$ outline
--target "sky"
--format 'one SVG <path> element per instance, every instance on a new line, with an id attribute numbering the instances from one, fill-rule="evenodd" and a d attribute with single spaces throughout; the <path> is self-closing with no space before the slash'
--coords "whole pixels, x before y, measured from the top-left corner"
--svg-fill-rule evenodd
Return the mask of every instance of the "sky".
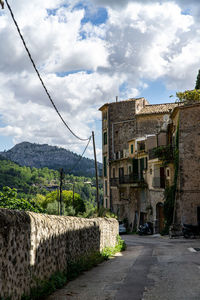
<path id="1" fill-rule="evenodd" d="M 179 0 L 169 1 L 145 0 L 141 1 L 121 0 L 46 0 L 40 1 L 8 0 L 37 67 L 50 94 L 66 122 L 77 135 L 83 138 L 89 137 L 93 129 L 95 136 L 98 160 L 101 161 L 101 113 L 97 110 L 105 103 L 114 102 L 117 95 L 120 100 L 137 97 L 145 97 L 151 104 L 171 102 L 176 100 L 176 92 L 194 88 L 198 71 L 200 67 L 200 5 L 199 0 Z M 0 151 L 8 150 L 17 143 L 25 141 L 42 144 L 56 145 L 80 154 L 82 153 L 87 142 L 76 140 L 62 123 L 51 105 L 31 64 L 9 13 L 6 4 L 5 9 L 0 11 Z M 93 158 L 93 149 L 90 143 L 85 157 Z"/>

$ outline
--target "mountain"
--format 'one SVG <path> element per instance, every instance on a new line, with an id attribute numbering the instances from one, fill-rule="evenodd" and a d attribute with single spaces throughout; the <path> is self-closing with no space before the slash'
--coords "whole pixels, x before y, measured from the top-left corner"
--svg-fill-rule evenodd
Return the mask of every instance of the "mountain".
<path id="1" fill-rule="evenodd" d="M 54 146 L 50 146 L 47 144 L 38 144 L 27 142 L 24 142 L 17 144 L 12 148 L 8 151 L 0 152 L 0 155 L 7 159 L 17 163 L 22 166 L 27 166 L 31 167 L 40 168 L 46 167 L 50 169 L 58 170 L 62 167 L 66 173 L 70 173 L 78 176 L 82 176 L 91 177 L 95 176 L 95 171 L 94 160 L 82 157 L 84 158 L 80 159 L 81 156 L 74 153 L 68 150 Z M 102 171 L 102 164 L 98 162 L 99 175 Z"/>

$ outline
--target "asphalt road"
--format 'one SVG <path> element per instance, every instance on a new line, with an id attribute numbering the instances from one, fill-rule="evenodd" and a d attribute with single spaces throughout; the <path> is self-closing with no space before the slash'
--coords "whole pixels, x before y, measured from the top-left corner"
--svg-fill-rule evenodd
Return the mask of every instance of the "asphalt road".
<path id="1" fill-rule="evenodd" d="M 142 237 L 135 235 L 126 235 L 121 237 L 127 242 L 127 250 L 108 261 L 103 263 L 80 276 L 75 280 L 67 284 L 63 289 L 59 290 L 46 300 L 142 300 L 200 300 L 200 251 L 195 252 L 194 248 L 200 248 L 200 239 L 186 240 L 182 238 L 178 239 L 170 239 L 166 237 L 152 236 Z"/>

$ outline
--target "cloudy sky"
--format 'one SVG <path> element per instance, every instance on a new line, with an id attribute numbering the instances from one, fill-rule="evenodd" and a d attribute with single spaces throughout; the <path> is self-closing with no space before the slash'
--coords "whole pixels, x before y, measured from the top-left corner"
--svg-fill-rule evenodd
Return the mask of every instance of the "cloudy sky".
<path id="1" fill-rule="evenodd" d="M 101 161 L 101 115 L 98 108 L 106 102 L 114 101 L 117 94 L 120 100 L 143 96 L 152 104 L 174 101 L 169 97 L 179 91 L 194 88 L 197 74 L 200 67 L 200 7 L 199 0 L 179 0 L 169 1 L 143 0 L 139 1 L 123 0 L 45 0 L 41 1 L 9 0 L 11 6 L 34 60 L 55 103 L 66 121 L 76 134 L 84 138 L 91 136 L 91 130 L 95 131 L 97 146 L 98 157 Z M 86 143 L 76 140 L 64 126 L 53 109 L 33 69 L 5 4 L 5 9 L 0 11 L 0 151 L 11 148 L 14 144 L 24 141 L 39 143 L 46 143 L 63 147 L 80 154 L 83 150 Z M 85 156 L 92 157 L 92 146 L 91 144 Z"/>

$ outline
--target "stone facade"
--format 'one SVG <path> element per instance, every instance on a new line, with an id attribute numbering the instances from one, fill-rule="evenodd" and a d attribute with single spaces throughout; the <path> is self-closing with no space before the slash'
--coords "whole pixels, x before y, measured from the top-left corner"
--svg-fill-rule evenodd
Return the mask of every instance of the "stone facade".
<path id="1" fill-rule="evenodd" d="M 177 191 L 176 206 L 176 223 L 181 224 L 186 223 L 195 224 L 200 223 L 200 155 L 200 104 L 195 104 L 193 105 L 187 105 L 177 108 L 172 117 L 173 123 L 175 128 L 174 130 L 174 134 L 178 128 L 177 124 L 179 123 L 179 166 Z"/>
<path id="2" fill-rule="evenodd" d="M 95 251 L 100 252 L 105 246 L 114 247 L 116 244 L 116 237 L 118 233 L 118 222 L 114 219 L 101 218 L 91 219 L 85 219 L 81 218 L 52 216 L 19 211 L 12 211 L 5 209 L 0 209 L 0 297 L 11 297 L 12 300 L 20 300 L 23 294 L 28 295 L 31 287 L 35 287 L 38 281 L 47 279 L 54 273 L 58 271 L 62 272 L 67 271 L 67 266 L 68 262 L 76 261 L 80 257 L 89 255 Z"/>
<path id="3" fill-rule="evenodd" d="M 107 134 L 106 146 L 103 138 L 103 147 L 104 179 L 104 206 L 110 209 L 117 214 L 120 220 L 124 219 L 128 220 L 128 226 L 131 230 L 148 220 L 153 218 L 153 223 L 157 224 L 157 205 L 164 202 L 164 195 L 163 197 L 164 188 L 160 183 L 160 169 L 162 162 L 155 161 L 151 161 L 151 168 L 149 162 L 151 158 L 148 151 L 156 147 L 162 146 L 167 144 L 167 133 L 171 112 L 178 104 L 168 104 L 150 105 L 146 99 L 142 98 L 138 98 L 112 103 L 108 103 L 99 108 L 102 112 L 102 135 Z M 150 197 L 149 190 L 153 190 L 152 194 L 155 198 Z M 153 204 L 153 212 L 150 216 L 150 208 Z M 150 168 L 154 169 L 152 175 L 150 173 Z M 160 212 L 162 208 L 160 205 Z"/>

